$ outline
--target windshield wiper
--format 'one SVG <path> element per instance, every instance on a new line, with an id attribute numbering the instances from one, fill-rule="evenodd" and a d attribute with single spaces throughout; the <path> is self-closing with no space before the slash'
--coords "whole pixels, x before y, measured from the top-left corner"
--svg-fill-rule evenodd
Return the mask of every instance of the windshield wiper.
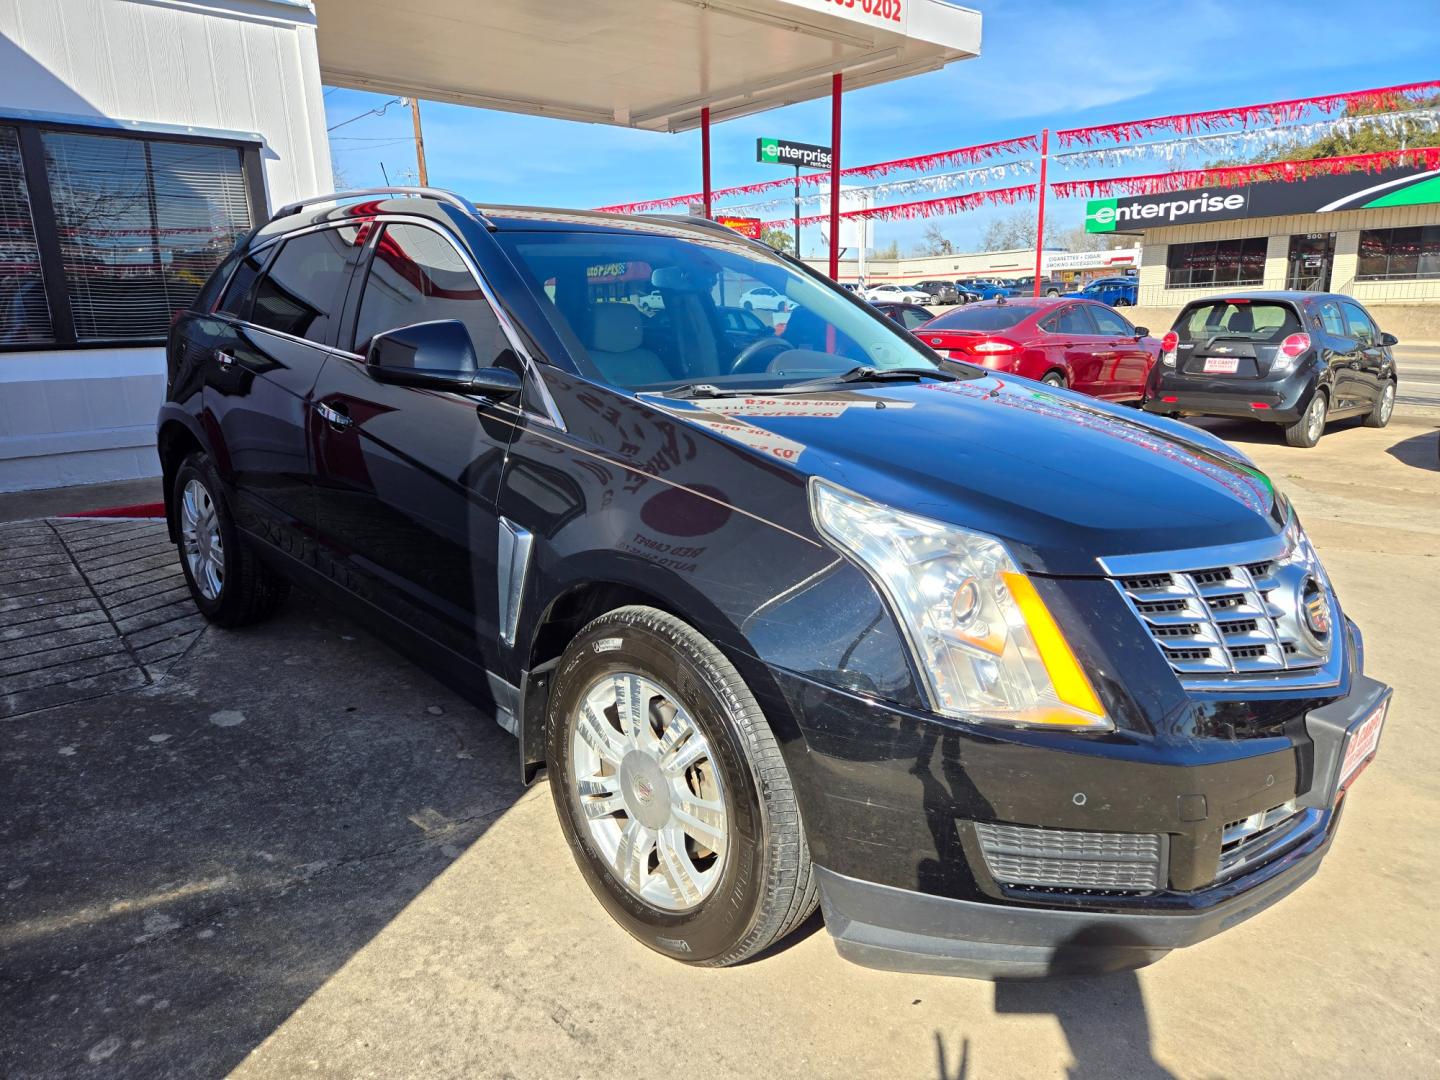
<path id="1" fill-rule="evenodd" d="M 661 396 L 674 399 L 715 398 L 733 397 L 745 393 L 752 393 L 754 391 L 724 390 L 711 384 L 704 383 L 688 384 L 666 391 L 661 392 Z"/>
<path id="2" fill-rule="evenodd" d="M 786 393 L 853 383 L 905 381 L 915 382 L 928 377 L 948 381 L 958 381 L 963 376 L 938 368 L 905 367 L 901 368 L 881 368 L 859 365 L 841 374 L 789 385 L 782 389 Z"/>

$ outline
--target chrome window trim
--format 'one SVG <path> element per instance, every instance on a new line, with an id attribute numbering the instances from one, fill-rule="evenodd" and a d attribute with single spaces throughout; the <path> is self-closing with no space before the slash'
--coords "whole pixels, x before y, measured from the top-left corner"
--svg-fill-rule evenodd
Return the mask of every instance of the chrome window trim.
<path id="1" fill-rule="evenodd" d="M 475 279 L 510 346 L 521 359 L 527 375 L 531 376 L 545 411 L 541 413 L 523 409 L 513 409 L 517 414 L 532 418 L 564 431 L 566 426 L 540 371 L 542 366 L 525 346 L 513 321 L 500 304 L 497 295 L 474 260 L 449 232 L 427 218 L 392 212 L 365 219 L 381 225 L 394 222 L 415 225 L 434 232 L 449 244 Z M 290 238 L 327 229 L 336 229 L 356 225 L 352 220 L 314 224 L 283 233 L 251 248 L 247 255 L 265 250 Z M 329 346 L 257 325 L 245 320 L 235 319 L 237 324 L 323 349 L 331 353 L 363 362 L 364 356 L 335 346 Z"/>

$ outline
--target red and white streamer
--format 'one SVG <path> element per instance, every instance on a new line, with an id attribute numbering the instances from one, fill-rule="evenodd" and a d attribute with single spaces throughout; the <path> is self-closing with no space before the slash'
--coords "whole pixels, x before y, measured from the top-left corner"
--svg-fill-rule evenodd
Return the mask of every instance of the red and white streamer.
<path id="1" fill-rule="evenodd" d="M 1258 122 L 1277 124 L 1291 123 L 1312 112 L 1332 113 L 1338 110 L 1370 108 L 1394 110 L 1410 106 L 1440 91 L 1440 79 L 1380 88 L 1190 113 L 1176 114 L 1111 124 L 1060 130 L 1055 133 L 1060 146 L 1087 145 L 1106 142 L 1119 143 L 1141 138 L 1162 130 L 1187 134 L 1236 125 L 1246 126 Z"/>
<path id="2" fill-rule="evenodd" d="M 1000 204 L 1009 205 L 1034 200 L 1037 196 L 1038 184 L 1029 184 L 1003 188 L 990 189 L 935 199 L 845 211 L 840 214 L 842 220 L 875 220 L 884 221 L 905 220 L 952 215 L 986 205 Z M 829 214 L 817 214 L 799 218 L 800 225 L 825 224 L 829 219 Z M 795 224 L 792 218 L 764 222 L 764 228 L 784 228 Z"/>
<path id="3" fill-rule="evenodd" d="M 1318 176 L 1362 172 L 1376 172 L 1395 167 L 1409 165 L 1432 169 L 1440 168 L 1440 147 L 1423 147 L 1316 159 L 1206 168 L 1144 175 L 1058 182 L 1050 185 L 1050 193 L 1060 198 L 1080 197 L 1092 198 L 1118 194 L 1157 194 L 1204 187 L 1235 187 L 1254 182 L 1299 182 Z"/>
<path id="4" fill-rule="evenodd" d="M 1033 134 L 989 143 L 957 148 L 940 152 L 845 168 L 840 171 L 841 178 L 885 176 L 895 172 L 927 172 L 960 164 L 976 164 L 1001 155 L 1037 150 L 1039 138 Z M 692 205 L 703 201 L 703 193 L 691 193 L 685 195 L 604 206 L 596 209 L 603 211 L 624 214 L 642 213 Z M 794 177 L 778 179 L 712 190 L 712 204 L 727 198 L 752 195 L 783 187 L 794 187 Z M 811 187 L 828 183 L 831 174 L 827 171 L 800 174 L 801 187 Z"/>

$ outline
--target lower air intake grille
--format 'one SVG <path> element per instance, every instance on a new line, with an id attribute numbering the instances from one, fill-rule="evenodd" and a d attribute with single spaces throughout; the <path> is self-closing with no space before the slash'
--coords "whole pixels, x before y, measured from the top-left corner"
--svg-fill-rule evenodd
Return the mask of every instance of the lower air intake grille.
<path id="1" fill-rule="evenodd" d="M 995 879 L 1004 884 L 1104 890 L 1154 890 L 1160 887 L 1164 847 L 1160 835 L 1071 831 L 978 822 L 974 825 L 987 866 Z"/>
<path id="2" fill-rule="evenodd" d="M 1322 815 L 1318 809 L 1298 810 L 1292 799 L 1284 804 L 1225 825 L 1222 836 L 1222 845 L 1217 880 L 1224 880 L 1264 863 L 1281 854 L 1309 835 L 1320 823 Z"/>

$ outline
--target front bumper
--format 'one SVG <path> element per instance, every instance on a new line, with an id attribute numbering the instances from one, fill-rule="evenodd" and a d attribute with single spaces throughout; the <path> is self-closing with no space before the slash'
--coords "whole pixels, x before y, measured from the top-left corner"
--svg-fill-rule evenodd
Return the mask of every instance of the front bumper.
<path id="1" fill-rule="evenodd" d="M 1289 424 L 1298 421 L 1309 405 L 1317 385 L 1314 363 L 1304 363 L 1282 377 L 1260 379 L 1220 375 L 1208 376 L 1183 373 L 1157 365 L 1146 395 L 1145 410 L 1161 414 L 1204 415 L 1237 418 L 1248 418 Z"/>
<path id="2" fill-rule="evenodd" d="M 1388 700 L 1390 688 L 1356 673 L 1346 696 L 1308 711 L 1300 701 L 1285 735 L 1215 743 L 1183 763 L 1163 763 L 1164 747 L 1090 742 L 1057 733 L 1013 733 L 953 724 L 894 707 L 865 702 L 793 675 L 775 672 L 804 737 L 803 765 L 795 742 L 787 746 L 817 867 L 825 920 L 842 956 L 871 967 L 987 978 L 1010 978 L 1127 969 L 1151 963 L 1171 949 L 1201 941 L 1262 911 L 1313 876 L 1334 835 L 1343 794 L 1335 782 L 1351 731 Z M 977 841 L 976 822 L 1002 822 L 1040 829 L 1159 834 L 1167 846 L 1160 887 L 1149 891 L 1018 887 L 995 880 Z M 1220 870 L 1227 826 L 1290 801 L 1310 811 L 1312 826 L 1287 838 L 1227 878 Z"/>

